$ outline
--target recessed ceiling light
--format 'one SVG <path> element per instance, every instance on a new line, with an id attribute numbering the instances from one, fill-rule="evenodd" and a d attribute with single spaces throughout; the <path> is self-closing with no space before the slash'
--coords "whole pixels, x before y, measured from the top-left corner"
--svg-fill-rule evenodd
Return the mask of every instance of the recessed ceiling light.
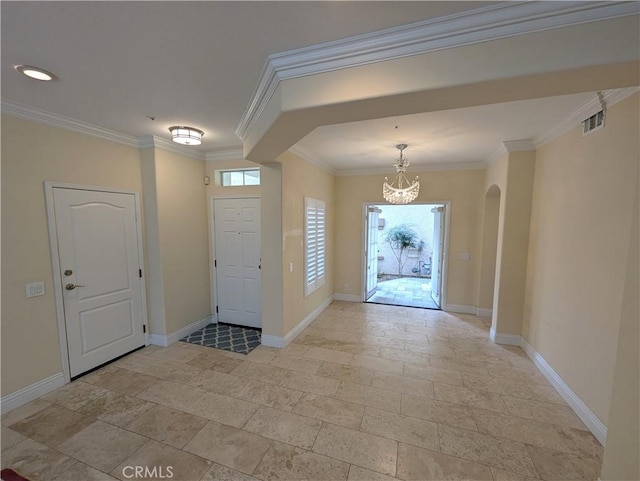
<path id="1" fill-rule="evenodd" d="M 48 81 L 57 80 L 57 76 L 49 71 L 37 67 L 26 65 L 17 65 L 13 67 L 16 69 L 16 70 L 24 75 L 37 80 L 44 81 Z"/>
<path id="2" fill-rule="evenodd" d="M 170 133 L 171 131 L 173 141 L 184 145 L 200 145 L 202 136 L 205 135 L 203 131 L 192 127 L 182 126 L 173 126 L 169 128 Z"/>

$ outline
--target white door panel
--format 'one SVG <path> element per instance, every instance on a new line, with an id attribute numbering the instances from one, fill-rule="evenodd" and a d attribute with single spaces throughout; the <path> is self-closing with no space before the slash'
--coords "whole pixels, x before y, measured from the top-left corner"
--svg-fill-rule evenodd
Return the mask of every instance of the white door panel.
<path id="1" fill-rule="evenodd" d="M 259 199 L 216 199 L 214 203 L 214 228 L 218 309 L 218 321 L 253 327 L 261 327 L 261 286 L 260 263 L 260 210 Z"/>
<path id="2" fill-rule="evenodd" d="M 432 298 L 438 307 L 441 307 L 442 277 L 443 273 L 444 238 L 445 232 L 445 218 L 444 207 L 438 207 L 431 210 L 434 214 L 433 247 L 431 288 Z"/>
<path id="3" fill-rule="evenodd" d="M 366 269 L 366 284 L 365 288 L 366 296 L 365 301 L 375 294 L 377 287 L 378 261 L 378 221 L 381 210 L 375 206 L 367 207 L 366 228 L 366 257 L 365 261 Z"/>
<path id="4" fill-rule="evenodd" d="M 67 341 L 71 376 L 75 376 L 144 345 L 142 291 L 139 278 L 138 239 L 135 213 L 136 209 L 134 194 L 102 192 L 60 188 L 53 188 L 57 242 L 60 261 Z"/>

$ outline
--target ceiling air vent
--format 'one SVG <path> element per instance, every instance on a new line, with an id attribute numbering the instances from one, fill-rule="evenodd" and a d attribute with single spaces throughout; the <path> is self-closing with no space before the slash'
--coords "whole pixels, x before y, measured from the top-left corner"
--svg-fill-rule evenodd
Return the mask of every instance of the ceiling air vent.
<path id="1" fill-rule="evenodd" d="M 605 113 L 603 109 L 590 117 L 586 119 L 582 122 L 582 135 L 584 136 L 589 134 L 604 127 Z"/>
<path id="2" fill-rule="evenodd" d="M 596 113 L 583 121 L 582 124 L 582 135 L 583 137 L 595 131 L 599 130 L 603 128 L 605 123 L 606 104 L 602 92 L 597 92 L 597 95 L 601 110 Z"/>

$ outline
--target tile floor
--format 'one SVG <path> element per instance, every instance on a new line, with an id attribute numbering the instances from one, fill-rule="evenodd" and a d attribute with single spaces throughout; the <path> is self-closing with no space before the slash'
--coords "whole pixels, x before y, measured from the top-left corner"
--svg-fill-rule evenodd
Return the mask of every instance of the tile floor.
<path id="1" fill-rule="evenodd" d="M 279 350 L 261 346 L 246 356 L 181 342 L 164 349 L 152 345 L 2 416 L 2 467 L 11 467 L 36 481 L 75 481 L 129 479 L 138 465 L 148 479 L 172 479 L 177 481 L 260 480 L 376 481 L 391 480 L 597 480 L 603 449 L 519 348 L 494 345 L 488 339 L 488 320 L 466 315 L 452 315 L 444 312 L 369 304 L 334 302 L 287 348 Z"/>
<path id="2" fill-rule="evenodd" d="M 378 282 L 376 292 L 366 301 L 371 303 L 435 309 L 439 309 L 439 307 L 433 300 L 431 294 L 431 280 L 426 278 L 405 277 Z"/>

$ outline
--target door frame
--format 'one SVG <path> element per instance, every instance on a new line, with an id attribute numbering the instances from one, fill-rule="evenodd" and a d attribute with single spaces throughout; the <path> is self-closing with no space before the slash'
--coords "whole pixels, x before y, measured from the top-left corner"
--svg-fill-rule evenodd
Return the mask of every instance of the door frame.
<path id="1" fill-rule="evenodd" d="M 408 205 L 443 205 L 445 209 L 444 243 L 442 255 L 443 272 L 442 273 L 442 287 L 440 309 L 445 312 L 447 300 L 447 290 L 448 268 L 451 204 L 451 200 L 432 200 L 434 201 L 413 202 Z M 367 247 L 366 242 L 366 223 L 367 209 L 371 206 L 376 206 L 393 205 L 387 202 L 364 202 L 362 209 L 362 223 L 361 250 L 362 254 L 361 277 L 361 289 L 360 302 L 366 302 L 366 275 L 367 261 L 365 252 Z"/>
<path id="2" fill-rule="evenodd" d="M 56 225 L 54 197 L 54 188 L 111 193 L 128 194 L 134 197 L 137 242 L 138 261 L 144 275 L 139 279 L 141 288 L 142 306 L 142 323 L 148 327 L 146 286 L 145 284 L 146 272 L 144 264 L 144 251 L 142 243 L 141 212 L 138 192 L 134 191 L 103 186 L 88 185 L 50 181 L 44 181 L 45 199 L 52 269 L 53 285 L 53 291 L 56 307 L 56 312 L 61 361 L 65 385 L 71 381 L 66 326 L 62 281 L 59 274 L 61 272 Z M 145 334 L 145 346 L 149 344 L 149 328 Z"/>
<path id="3" fill-rule="evenodd" d="M 208 206 L 209 233 L 210 239 L 209 245 L 210 255 L 210 275 L 211 297 L 211 312 L 216 324 L 219 322 L 218 314 L 216 311 L 216 306 L 218 305 L 217 284 L 217 268 L 215 265 L 215 221 L 214 217 L 216 200 L 251 199 L 257 199 L 261 202 L 261 196 L 256 194 L 249 194 L 245 195 L 211 195 L 209 199 Z M 261 220 L 261 232 L 262 230 L 262 218 Z"/>

